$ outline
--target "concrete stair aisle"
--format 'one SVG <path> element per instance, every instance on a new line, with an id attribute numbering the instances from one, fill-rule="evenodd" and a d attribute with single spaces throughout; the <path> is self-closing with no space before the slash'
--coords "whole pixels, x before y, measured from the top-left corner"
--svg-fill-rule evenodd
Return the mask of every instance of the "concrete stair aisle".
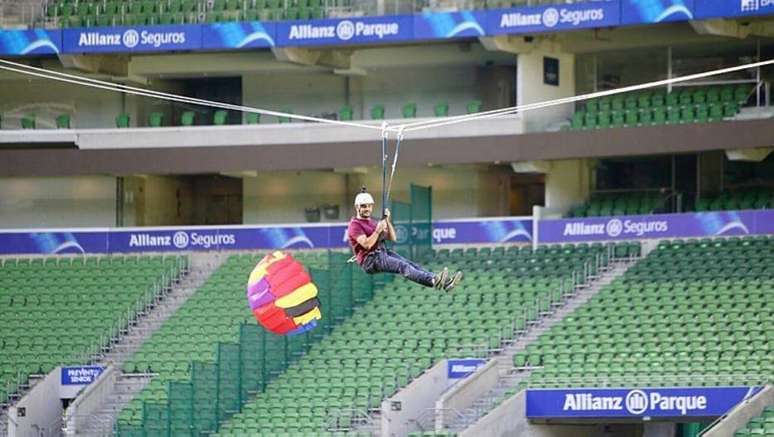
<path id="1" fill-rule="evenodd" d="M 100 360 L 100 364 L 105 366 L 112 364 L 117 369 L 117 375 L 111 391 L 105 398 L 99 409 L 87 415 L 84 426 L 80 429 L 68 430 L 67 435 L 88 436 L 103 436 L 112 435 L 115 422 L 119 413 L 149 382 L 153 375 L 145 374 L 127 374 L 120 370 L 123 365 L 164 323 L 167 319 L 185 304 L 207 280 L 226 260 L 228 254 L 214 253 L 195 253 L 190 255 L 189 273 L 163 296 L 151 310 L 137 320 Z"/>
<path id="2" fill-rule="evenodd" d="M 604 287 L 621 276 L 636 263 L 636 260 L 616 260 L 598 278 L 593 278 L 588 285 L 577 289 L 576 293 L 554 310 L 552 314 L 541 319 L 528 328 L 526 332 L 512 341 L 495 357 L 498 369 L 498 381 L 494 387 L 475 401 L 471 407 L 464 410 L 455 412 L 453 422 L 447 427 L 450 432 L 461 432 L 475 423 L 498 405 L 503 400 L 516 390 L 519 383 L 527 378 L 531 372 L 530 368 L 521 369 L 517 372 L 513 371 L 513 358 L 516 353 L 524 351 L 526 347 L 540 336 L 588 301 Z"/>

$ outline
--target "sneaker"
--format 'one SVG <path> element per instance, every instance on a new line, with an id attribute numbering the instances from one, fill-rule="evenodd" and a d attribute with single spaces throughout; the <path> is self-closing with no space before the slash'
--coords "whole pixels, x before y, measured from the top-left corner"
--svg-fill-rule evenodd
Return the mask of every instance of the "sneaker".
<path id="1" fill-rule="evenodd" d="M 461 271 L 457 271 L 454 275 L 448 278 L 446 283 L 444 284 L 443 289 L 445 291 L 450 291 L 460 283 L 463 278 L 463 274 Z"/>
<path id="2" fill-rule="evenodd" d="M 438 289 L 440 289 L 447 283 L 449 274 L 448 269 L 449 268 L 444 267 L 442 271 L 438 274 L 435 275 L 433 279 L 433 288 Z"/>

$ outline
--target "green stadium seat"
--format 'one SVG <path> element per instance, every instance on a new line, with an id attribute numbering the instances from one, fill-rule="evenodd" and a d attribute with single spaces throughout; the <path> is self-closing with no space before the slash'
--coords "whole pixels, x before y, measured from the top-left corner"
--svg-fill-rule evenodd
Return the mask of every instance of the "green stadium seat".
<path id="1" fill-rule="evenodd" d="M 675 107 L 680 105 L 679 96 L 679 92 L 673 90 L 673 91 L 665 95 L 665 102 L 667 107 Z"/>
<path id="2" fill-rule="evenodd" d="M 434 108 L 434 113 L 436 117 L 444 117 L 448 116 L 449 106 L 447 102 L 442 102 L 437 104 L 436 104 Z"/>
<path id="3" fill-rule="evenodd" d="M 371 118 L 375 120 L 380 120 L 384 119 L 385 115 L 385 109 L 383 105 L 374 105 L 371 109 Z"/>
<path id="4" fill-rule="evenodd" d="M 225 125 L 227 121 L 228 115 L 228 111 L 226 110 L 216 110 L 213 114 L 213 125 Z"/>
<path id="5" fill-rule="evenodd" d="M 261 114 L 259 113 L 249 112 L 245 114 L 245 122 L 248 124 L 259 124 L 260 122 L 260 118 Z"/>
<path id="6" fill-rule="evenodd" d="M 35 129 L 36 127 L 36 115 L 33 113 L 29 113 L 24 115 L 21 119 L 21 125 L 22 129 Z"/>
<path id="7" fill-rule="evenodd" d="M 164 113 L 158 112 L 153 112 L 149 114 L 148 123 L 149 127 L 160 127 L 164 126 L 164 120 L 165 116 Z"/>
<path id="8" fill-rule="evenodd" d="M 185 111 L 181 114 L 181 118 L 180 121 L 181 126 L 191 126 L 195 124 L 195 112 L 191 111 Z"/>
<path id="9" fill-rule="evenodd" d="M 628 126 L 635 126 L 639 123 L 638 116 L 638 111 L 635 109 L 630 109 L 626 111 L 625 116 L 625 124 Z"/>
<path id="10" fill-rule="evenodd" d="M 57 115 L 56 122 L 57 128 L 66 129 L 70 129 L 70 115 L 68 114 L 62 114 L 58 116 Z"/>
<path id="11" fill-rule="evenodd" d="M 128 128 L 130 125 L 130 115 L 126 113 L 121 113 L 123 114 L 119 114 L 116 118 L 116 127 L 119 128 Z"/>
<path id="12" fill-rule="evenodd" d="M 415 118 L 416 116 L 417 111 L 417 107 L 416 103 L 408 103 L 402 107 L 402 112 L 403 118 Z"/>
<path id="13" fill-rule="evenodd" d="M 645 126 L 652 124 L 653 124 L 653 112 L 649 109 L 647 108 L 640 111 L 638 116 L 640 125 Z"/>
<path id="14" fill-rule="evenodd" d="M 291 118 L 287 116 L 277 116 L 277 119 L 279 123 L 283 124 L 287 123 L 291 123 Z M 279 112 L 282 112 L 288 114 L 293 114 L 293 110 L 290 108 L 284 108 Z"/>
<path id="15" fill-rule="evenodd" d="M 679 124 L 681 120 L 681 111 L 679 108 L 675 107 L 670 107 L 667 111 L 667 118 L 666 120 L 667 124 Z M 689 110 L 691 109 L 687 108 L 685 108 Z"/>
<path id="16" fill-rule="evenodd" d="M 623 127 L 625 123 L 625 116 L 623 112 L 621 111 L 614 111 L 611 113 L 610 124 L 613 127 Z M 604 123 L 601 122 L 600 125 L 602 127 Z"/>
<path id="17" fill-rule="evenodd" d="M 610 112 L 604 111 L 601 110 L 597 115 L 597 127 L 600 128 L 609 128 L 611 123 L 611 116 Z"/>
<path id="18" fill-rule="evenodd" d="M 340 108 L 339 113 L 339 120 L 348 121 L 354 120 L 353 119 L 353 109 L 350 105 L 345 105 Z"/>
<path id="19" fill-rule="evenodd" d="M 476 113 L 481 112 L 482 104 L 483 103 L 479 100 L 475 100 L 468 102 L 466 106 L 466 110 L 467 114 L 472 114 Z"/>
<path id="20" fill-rule="evenodd" d="M 574 129 L 579 129 L 583 128 L 584 118 L 585 114 L 584 112 L 576 111 L 573 115 L 571 121 L 571 128 Z"/>

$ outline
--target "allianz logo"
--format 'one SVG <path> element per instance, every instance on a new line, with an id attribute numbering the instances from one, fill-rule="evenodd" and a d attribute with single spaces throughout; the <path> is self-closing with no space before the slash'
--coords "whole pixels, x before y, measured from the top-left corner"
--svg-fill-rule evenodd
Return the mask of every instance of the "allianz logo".
<path id="1" fill-rule="evenodd" d="M 701 395 L 693 396 L 673 396 L 665 395 L 657 391 L 646 393 L 641 390 L 631 390 L 624 396 L 596 396 L 592 393 L 569 393 L 565 395 L 562 411 L 625 411 L 633 415 L 640 415 L 644 413 L 667 412 L 679 412 L 682 416 L 694 411 L 706 410 L 708 404 L 706 396 Z"/>
<path id="2" fill-rule="evenodd" d="M 623 221 L 614 217 L 606 223 L 592 224 L 581 222 L 574 222 L 566 223 L 563 232 L 563 236 L 585 236 L 606 235 L 610 237 L 617 237 L 621 235 L 632 235 L 641 236 L 652 233 L 663 233 L 668 231 L 668 222 L 663 220 L 647 221 L 637 221 L 627 219 Z"/>
<path id="3" fill-rule="evenodd" d="M 577 26 L 586 22 L 601 21 L 605 19 L 604 9 L 599 8 L 595 9 L 575 10 L 570 10 L 563 8 L 558 9 L 554 8 L 547 8 L 541 13 L 528 14 L 518 12 L 503 14 L 500 21 L 500 28 L 509 28 L 529 26 L 544 26 L 548 28 L 552 28 L 559 24 L 569 24 L 572 26 Z M 762 0 L 765 1 L 774 1 L 774 0 Z"/>
<path id="4" fill-rule="evenodd" d="M 326 38 L 336 38 L 343 41 L 349 40 L 355 37 L 375 37 L 382 39 L 387 36 L 398 35 L 400 31 L 400 27 L 397 22 L 379 23 L 367 23 L 360 21 L 342 20 L 336 25 L 323 25 L 303 24 L 291 25 L 288 39 L 293 40 L 321 39 Z"/>
<path id="5" fill-rule="evenodd" d="M 478 367 L 479 366 L 473 365 L 459 364 L 456 364 L 452 365 L 452 372 L 455 373 L 471 373 L 476 371 Z"/>
<path id="6" fill-rule="evenodd" d="M 752 12 L 760 10 L 758 9 L 774 6 L 774 0 L 740 0 L 740 8 L 741 12 Z"/>
<path id="7" fill-rule="evenodd" d="M 116 46 L 120 47 L 133 48 L 139 45 L 157 48 L 166 44 L 182 44 L 186 43 L 186 37 L 185 32 L 152 32 L 145 30 L 139 32 L 134 29 L 129 29 L 121 33 L 87 32 L 80 33 L 78 43 L 78 47 L 93 47 Z"/>
<path id="8" fill-rule="evenodd" d="M 175 247 L 179 249 L 184 249 L 188 247 L 201 247 L 207 249 L 214 246 L 228 246 L 236 244 L 236 238 L 234 234 L 219 233 L 220 234 L 201 234 L 194 232 L 177 231 L 172 235 L 156 235 L 145 233 L 134 233 L 130 235 L 129 247 L 145 247 L 149 248 L 164 247 Z"/>

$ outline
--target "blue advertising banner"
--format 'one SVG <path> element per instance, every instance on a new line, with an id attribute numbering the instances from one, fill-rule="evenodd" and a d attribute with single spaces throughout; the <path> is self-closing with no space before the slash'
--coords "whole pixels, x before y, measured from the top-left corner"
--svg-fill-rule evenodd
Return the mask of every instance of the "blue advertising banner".
<path id="1" fill-rule="evenodd" d="M 219 23 L 203 25 L 202 30 L 202 49 L 223 50 L 232 50 L 275 47 L 274 37 L 277 25 L 273 22 L 255 22 L 235 22 Z"/>
<path id="2" fill-rule="evenodd" d="M 106 234 L 108 229 L 82 230 L 56 230 L 24 231 L 0 231 L 0 254 L 43 254 L 47 255 L 64 254 L 108 253 Z"/>
<path id="3" fill-rule="evenodd" d="M 276 35 L 275 39 L 277 46 L 315 46 L 394 42 L 413 39 L 413 22 L 411 16 L 381 16 L 379 17 L 355 17 L 344 19 L 335 19 L 304 21 L 278 22 L 276 26 Z"/>
<path id="4" fill-rule="evenodd" d="M 697 19 L 761 15 L 770 15 L 774 14 L 774 0 L 727 0 L 723 1 L 715 0 L 695 0 L 695 14 Z"/>
<path id="5" fill-rule="evenodd" d="M 482 11 L 465 11 L 461 12 L 442 12 L 436 13 L 428 12 L 415 15 L 413 24 L 414 28 L 414 39 L 420 40 L 427 39 L 442 39 L 472 37 L 484 36 L 487 17 L 487 13 Z"/>
<path id="6" fill-rule="evenodd" d="M 202 25 L 163 25 L 161 26 L 105 27 L 67 29 L 63 30 L 63 50 L 67 53 L 146 52 L 157 51 L 197 50 L 201 48 L 202 42 Z"/>
<path id="7" fill-rule="evenodd" d="M 248 228 L 237 227 L 225 228 L 184 228 L 157 230 L 138 228 L 127 231 L 113 231 L 108 234 L 108 245 L 110 253 L 119 253 L 152 251 L 236 250 L 267 249 L 291 249 L 336 248 L 346 247 L 345 239 L 346 225 L 323 225 L 315 226 L 252 227 Z"/>
<path id="8" fill-rule="evenodd" d="M 81 367 L 61 367 L 61 385 L 88 385 L 98 378 L 100 374 L 104 371 L 104 367 L 98 366 L 85 366 Z"/>
<path id="9" fill-rule="evenodd" d="M 694 19 L 694 0 L 621 0 L 621 24 L 645 24 L 678 21 L 685 21 Z"/>
<path id="10" fill-rule="evenodd" d="M 0 231 L 0 254 L 89 254 L 173 251 L 348 248 L 346 236 L 347 223 L 327 223 L 295 225 L 151 228 L 125 228 L 15 230 Z M 539 243 L 547 243 L 660 238 L 705 237 L 754 234 L 774 234 L 774 210 L 749 210 L 696 213 L 544 220 L 539 222 Z M 395 226 L 399 240 L 405 240 L 410 232 L 414 237 L 427 238 L 418 233 L 431 232 L 432 244 L 528 243 L 533 240 L 533 220 L 527 217 L 507 217 L 434 221 L 431 231 L 418 225 L 410 228 L 399 223 Z"/>
<path id="11" fill-rule="evenodd" d="M 773 227 L 771 223 L 774 219 L 774 210 L 725 211 L 696 213 L 587 218 L 550 220 L 540 221 L 538 238 L 541 243 L 573 242 L 601 240 L 616 240 L 685 237 L 704 237 L 771 233 Z"/>
<path id="12" fill-rule="evenodd" d="M 598 27 L 615 26 L 620 24 L 620 3 L 616 1 L 604 1 L 562 5 L 555 5 L 509 9 L 489 11 L 486 31 L 487 35 L 532 33 L 558 31 Z"/>
<path id="13" fill-rule="evenodd" d="M 34 29 L 32 30 L 0 30 L 0 55 L 9 55 L 28 56 L 37 55 L 56 54 L 61 52 L 62 44 L 62 32 L 59 30 Z"/>
<path id="14" fill-rule="evenodd" d="M 532 241 L 532 218 L 503 218 L 501 219 L 455 220 L 438 221 L 433 224 L 432 237 L 433 244 L 462 244 L 488 242 L 493 243 L 505 243 L 528 242 Z"/>
<path id="15" fill-rule="evenodd" d="M 719 417 L 740 402 L 757 394 L 763 387 L 688 387 L 684 388 L 604 389 L 544 389 L 526 390 L 526 414 L 528 418 L 631 418 L 654 417 Z"/>
<path id="16" fill-rule="evenodd" d="M 485 364 L 485 360 L 481 359 L 449 359 L 447 362 L 447 379 L 459 379 L 464 378 L 475 372 L 479 367 Z"/>

